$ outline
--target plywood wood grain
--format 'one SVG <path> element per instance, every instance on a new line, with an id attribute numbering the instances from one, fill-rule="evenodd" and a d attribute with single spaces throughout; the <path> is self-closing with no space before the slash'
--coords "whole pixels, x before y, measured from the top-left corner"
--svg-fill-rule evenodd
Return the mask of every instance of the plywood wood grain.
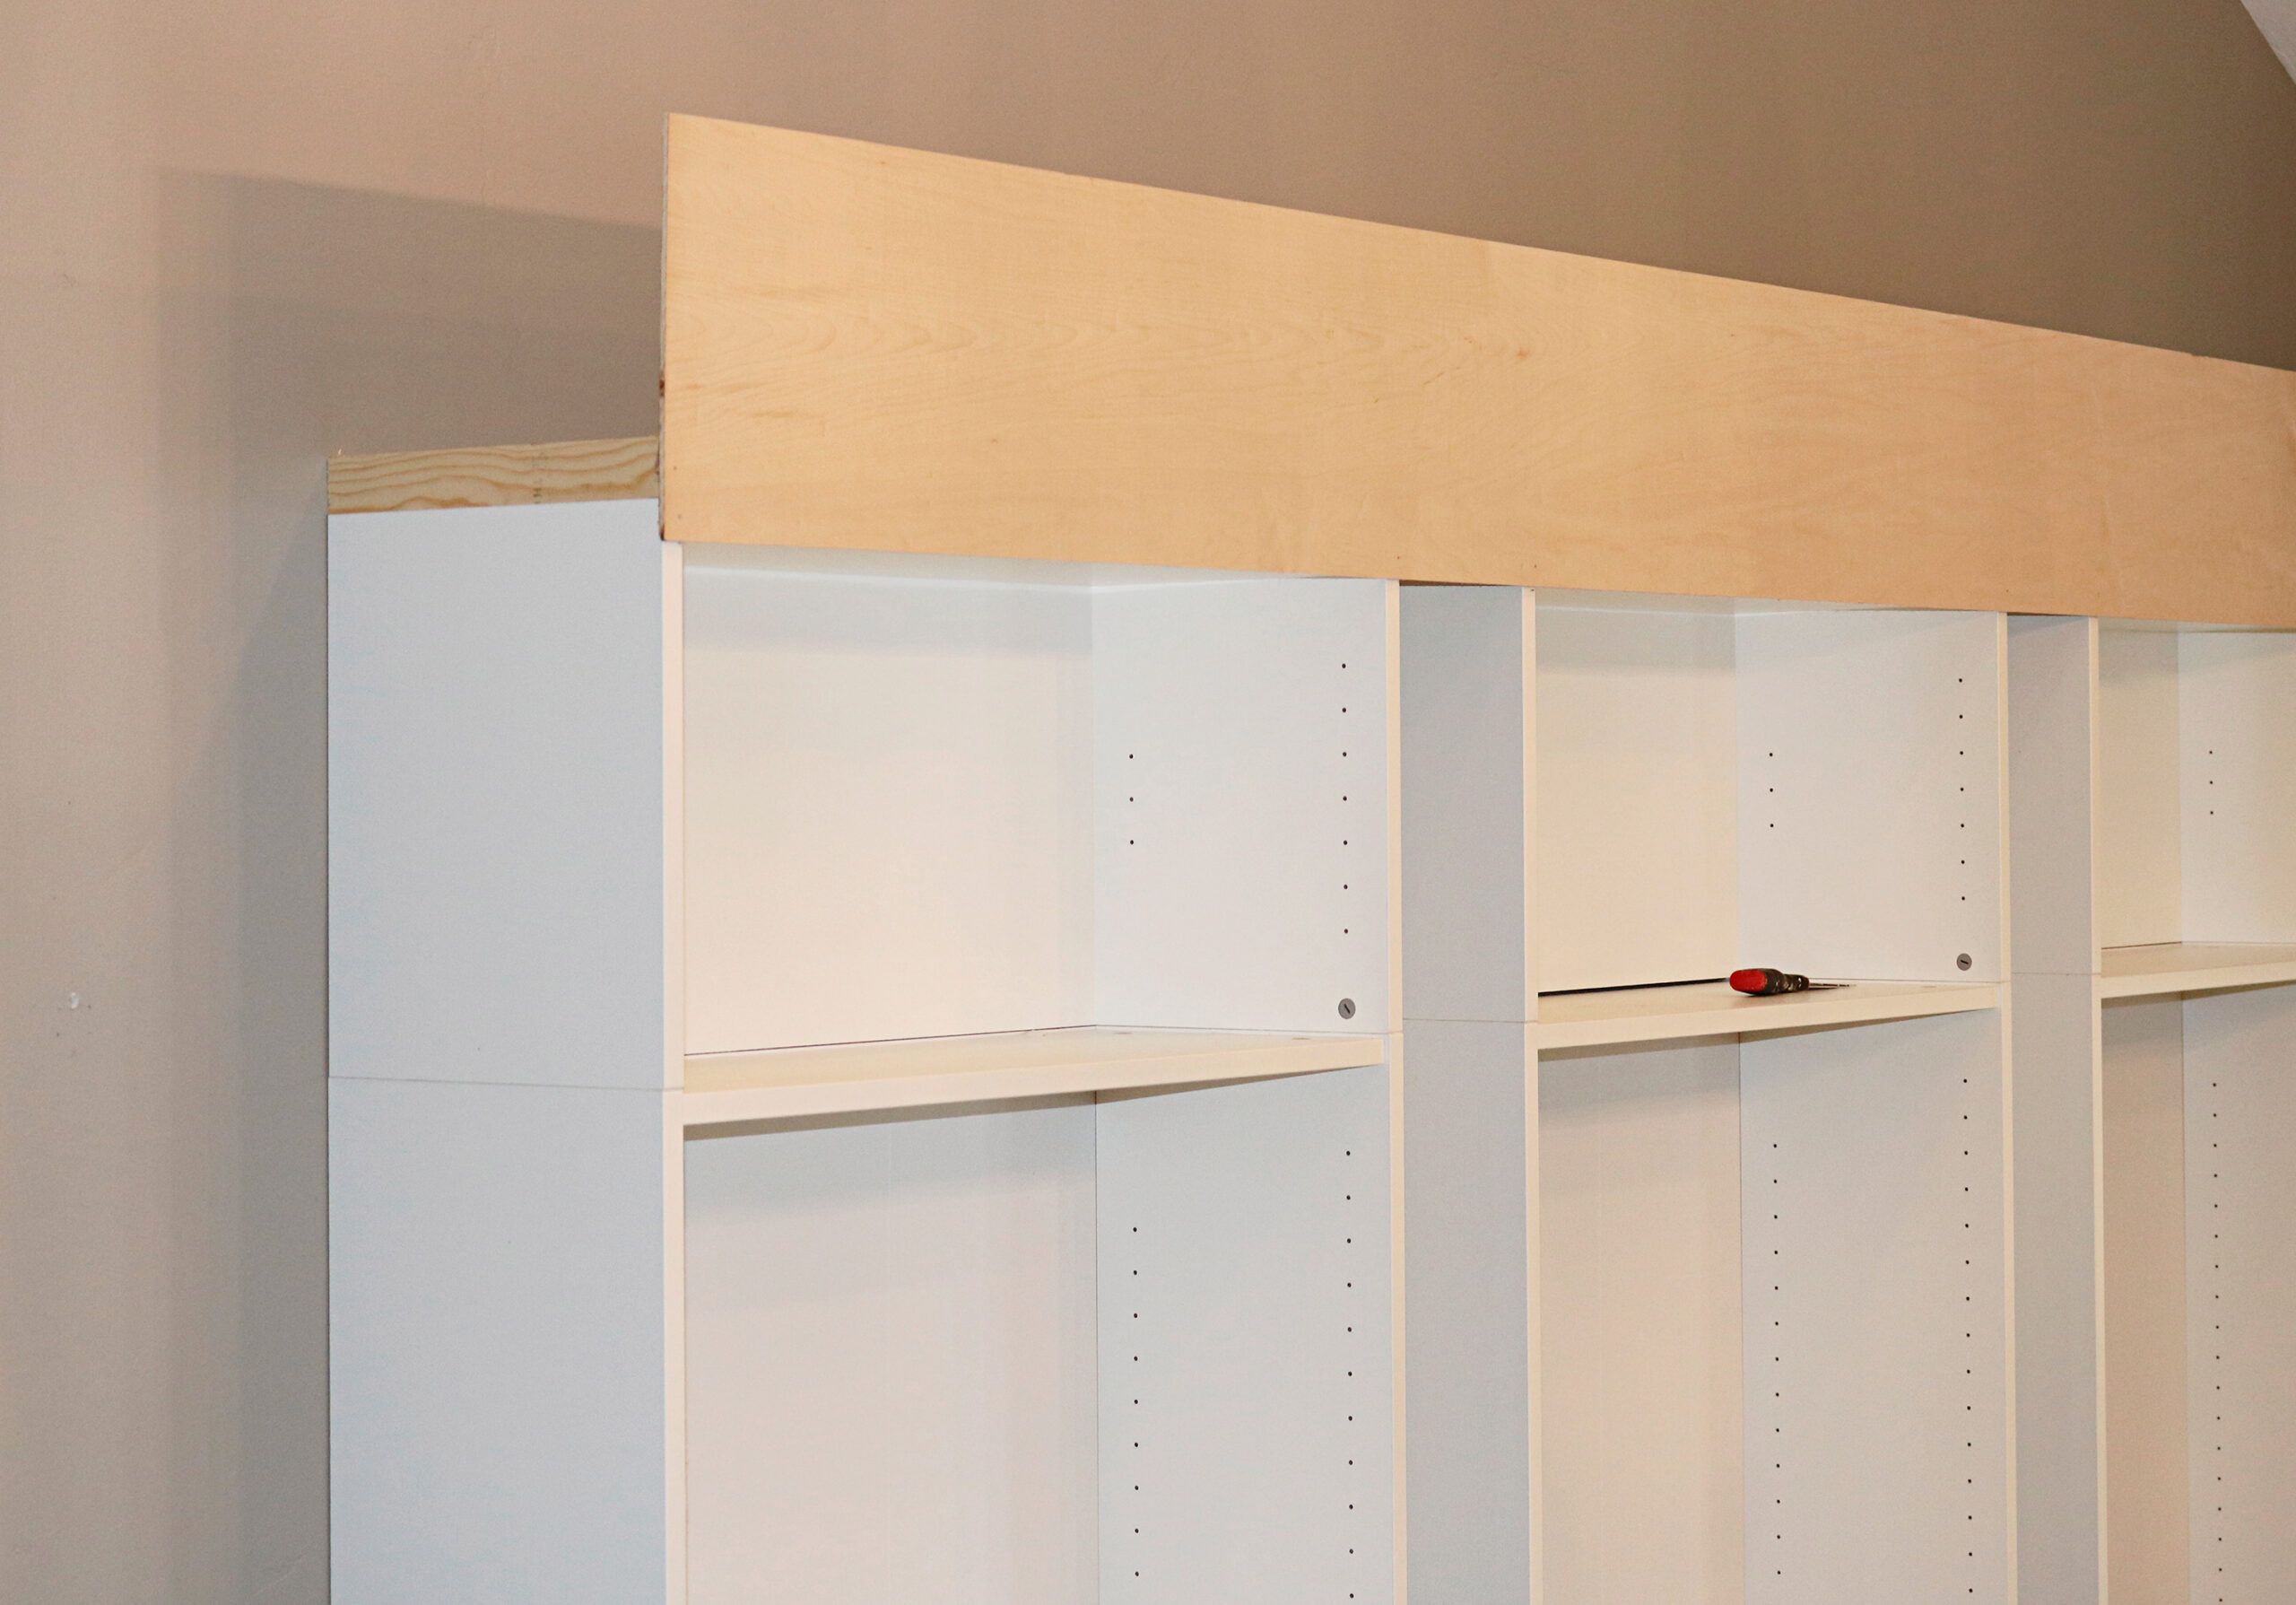
<path id="1" fill-rule="evenodd" d="M 650 498 L 658 494 L 657 438 L 648 436 L 542 444 L 337 456 L 328 465 L 329 508 L 335 513 L 382 511 Z"/>
<path id="2" fill-rule="evenodd" d="M 2296 374 L 2008 325 L 779 130 L 677 117 L 669 123 L 663 455 L 665 532 L 672 539 L 1044 557 L 1431 580 L 2259 623 L 2296 623 Z"/>

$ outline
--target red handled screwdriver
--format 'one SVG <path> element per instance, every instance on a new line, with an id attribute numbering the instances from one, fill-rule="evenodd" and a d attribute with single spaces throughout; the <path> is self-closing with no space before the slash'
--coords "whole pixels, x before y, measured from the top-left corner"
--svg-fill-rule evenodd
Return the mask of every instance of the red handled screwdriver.
<path id="1" fill-rule="evenodd" d="M 1727 979 L 1734 990 L 1751 996 L 1766 997 L 1813 990 L 1832 990 L 1848 983 L 1813 982 L 1806 976 L 1768 968 L 1749 968 L 1734 971 Z"/>

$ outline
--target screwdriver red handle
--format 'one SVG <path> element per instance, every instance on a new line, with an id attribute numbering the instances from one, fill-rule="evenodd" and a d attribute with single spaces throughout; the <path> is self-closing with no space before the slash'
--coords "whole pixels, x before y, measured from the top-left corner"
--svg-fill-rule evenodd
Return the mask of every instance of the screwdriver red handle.
<path id="1" fill-rule="evenodd" d="M 1749 968 L 1734 971 L 1729 977 L 1729 985 L 1737 991 L 1752 996 L 1770 996 L 1809 990 L 1812 983 L 1806 975 L 1790 973 L 1770 968 Z"/>

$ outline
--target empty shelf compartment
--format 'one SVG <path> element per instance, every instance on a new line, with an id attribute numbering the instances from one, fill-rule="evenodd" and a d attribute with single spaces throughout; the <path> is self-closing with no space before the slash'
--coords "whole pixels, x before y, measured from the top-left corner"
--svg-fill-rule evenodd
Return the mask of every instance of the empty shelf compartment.
<path id="1" fill-rule="evenodd" d="M 2003 908 L 2001 687 L 2002 624 L 1997 615 L 1539 592 L 1535 621 L 1535 944 L 1543 993 L 1688 981 L 1751 965 L 1940 984 L 2002 980 Z"/>
<path id="2" fill-rule="evenodd" d="M 2097 632 L 2094 796 L 2095 940 L 2104 950 L 2190 944 L 2296 943 L 2296 836 L 2285 825 L 2296 800 L 2296 632 L 2141 626 L 2108 621 Z"/>

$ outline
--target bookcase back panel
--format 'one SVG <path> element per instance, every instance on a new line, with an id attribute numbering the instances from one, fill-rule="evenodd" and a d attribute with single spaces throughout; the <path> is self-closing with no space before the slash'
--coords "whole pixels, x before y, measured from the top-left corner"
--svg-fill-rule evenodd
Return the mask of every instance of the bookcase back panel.
<path id="1" fill-rule="evenodd" d="M 690 1573 L 692 1605 L 787 1600 L 831 1605 L 927 1600 L 954 1605 L 1068 1605 L 1093 1595 L 1097 1546 L 1094 1112 L 1088 1102 L 965 1113 L 814 1121 L 686 1144 Z"/>
<path id="2" fill-rule="evenodd" d="M 688 1051 L 699 1052 L 1091 1024 L 1091 592 L 1076 588 L 809 574 L 698 565 L 689 568 L 686 598 Z"/>
<path id="3" fill-rule="evenodd" d="M 1536 963 L 1543 992 L 1717 977 L 1731 968 L 1737 952 L 1735 624 L 1727 611 L 1709 606 L 1679 610 L 1588 607 L 1542 595 L 1536 620 Z"/>
<path id="4" fill-rule="evenodd" d="M 1544 1571 L 1547 1599 L 1602 1605 L 1657 1600 L 1727 1605 L 1743 1599 L 1745 1538 L 1742 1367 L 1744 1343 L 1740 1276 L 1738 1044 L 1728 1041 L 1676 1047 L 1547 1053 L 1538 1064 Z"/>
<path id="5" fill-rule="evenodd" d="M 675 753 L 678 549 L 658 540 L 652 502 L 352 514 L 330 520 L 328 545 L 328 793 L 329 1073 L 338 1077 L 658 1088 L 677 1080 L 677 1003 L 665 946 L 674 942 L 674 812 L 665 794 L 665 767 Z"/>
<path id="6" fill-rule="evenodd" d="M 1393 1601 L 1398 1589 L 1396 1292 L 1390 1147 L 1392 1082 L 1384 1066 L 1284 1079 L 1108 1099 L 1099 1108 L 1100 1605 L 1165 1605 L 1173 1601 Z"/>
<path id="7" fill-rule="evenodd" d="M 2191 1487 L 2191 1599 L 2195 1605 L 2262 1605 L 2296 1597 L 2296 989 L 2277 987 L 2193 999 L 2185 1006 L 2185 1144 Z"/>
<path id="8" fill-rule="evenodd" d="M 1973 1014 L 1746 1042 L 1742 1055 L 1745 1318 L 1746 1598 L 1759 1605 L 1920 1605 L 1952 1597 L 1996 1605 L 2010 1597 L 2007 1269 L 2003 1123 L 2006 1092 L 2001 1016 Z"/>
<path id="9" fill-rule="evenodd" d="M 2113 1598 L 2172 1603 L 2187 1601 L 2191 1550 L 2187 1240 L 2183 1004 L 2175 999 L 2107 1003 L 2101 1010 L 2103 1322 L 2106 1566 Z"/>
<path id="10" fill-rule="evenodd" d="M 2149 945 L 2185 940 L 2179 638 L 2173 632 L 2104 628 L 2098 632 L 2095 902 L 2099 944 L 2103 946 Z"/>

